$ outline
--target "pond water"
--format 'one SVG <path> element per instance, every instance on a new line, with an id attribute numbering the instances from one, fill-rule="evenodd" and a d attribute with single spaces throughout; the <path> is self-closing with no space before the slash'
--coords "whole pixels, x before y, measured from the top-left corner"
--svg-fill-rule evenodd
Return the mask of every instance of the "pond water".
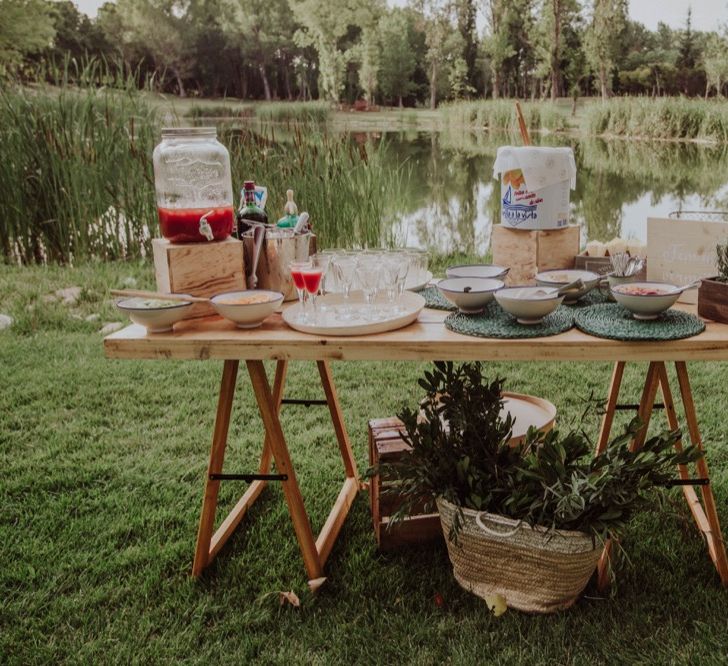
<path id="1" fill-rule="evenodd" d="M 651 216 L 665 216 L 674 211 L 728 210 L 728 146 L 690 143 L 587 139 L 569 137 L 543 136 L 533 142 L 542 145 L 569 145 L 574 149 L 577 167 L 577 187 L 571 193 L 571 222 L 582 225 L 582 240 L 593 239 L 607 241 L 617 236 L 646 240 L 646 219 Z M 489 248 L 491 227 L 500 217 L 499 183 L 491 175 L 498 145 L 519 145 L 518 136 L 456 129 L 434 132 L 405 131 L 381 134 L 386 146 L 385 161 L 393 169 L 404 169 L 408 175 L 397 200 L 389 202 L 388 209 L 392 212 L 398 242 L 446 253 L 485 254 Z"/>

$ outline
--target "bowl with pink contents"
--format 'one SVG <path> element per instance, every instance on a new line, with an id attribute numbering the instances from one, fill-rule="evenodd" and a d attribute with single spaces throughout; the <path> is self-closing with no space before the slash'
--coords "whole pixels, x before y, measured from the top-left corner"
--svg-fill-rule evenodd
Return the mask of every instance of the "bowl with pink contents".
<path id="1" fill-rule="evenodd" d="M 696 285 L 689 285 L 682 287 L 663 282 L 644 281 L 622 284 L 613 286 L 611 290 L 616 301 L 626 309 L 630 311 L 635 319 L 644 320 L 654 320 L 671 307 L 685 290 L 691 288 Z"/>

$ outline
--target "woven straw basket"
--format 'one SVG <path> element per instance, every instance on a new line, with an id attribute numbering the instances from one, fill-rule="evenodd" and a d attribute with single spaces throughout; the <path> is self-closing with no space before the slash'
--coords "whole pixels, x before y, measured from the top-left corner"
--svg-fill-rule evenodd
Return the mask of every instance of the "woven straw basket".
<path id="1" fill-rule="evenodd" d="M 504 597 L 508 606 L 524 611 L 544 613 L 566 609 L 576 601 L 596 567 L 601 550 L 585 532 L 557 530 L 549 532 L 543 527 L 531 527 L 525 523 L 501 516 L 463 508 L 463 523 L 456 543 L 448 538 L 457 507 L 439 497 L 437 502 L 444 534 L 455 578 L 463 588 L 481 597 L 499 594 Z"/>

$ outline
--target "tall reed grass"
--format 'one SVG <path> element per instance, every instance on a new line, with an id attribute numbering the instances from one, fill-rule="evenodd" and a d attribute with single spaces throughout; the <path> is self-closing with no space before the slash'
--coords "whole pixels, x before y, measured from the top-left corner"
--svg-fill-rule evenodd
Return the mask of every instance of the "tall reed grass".
<path id="1" fill-rule="evenodd" d="M 496 130 L 518 131 L 519 128 L 513 100 L 474 100 L 463 101 L 442 105 L 439 110 L 441 120 L 450 125 Z M 566 112 L 550 102 L 522 103 L 524 118 L 529 129 L 534 130 L 546 130 L 554 132 L 566 131 L 569 127 L 568 118 Z"/>
<path id="2" fill-rule="evenodd" d="M 589 134 L 638 137 L 652 139 L 695 139 L 722 142 L 728 141 L 728 104 L 721 100 L 705 100 L 669 97 L 665 98 L 627 97 L 612 99 L 605 103 L 592 103 L 585 110 L 585 126 Z"/>
<path id="3" fill-rule="evenodd" d="M 119 259 L 149 254 L 151 238 L 158 234 L 151 157 L 159 135 L 160 121 L 152 107 L 136 91 L 88 86 L 32 89 L 8 85 L 0 91 L 0 231 L 0 248 L 6 262 L 71 262 L 82 258 Z M 376 245 L 387 241 L 386 201 L 396 196 L 404 171 L 391 172 L 391 160 L 385 169 L 382 144 L 357 143 L 347 135 L 331 136 L 324 130 L 292 122 L 285 127 L 239 130 L 220 124 L 218 137 L 230 149 L 234 190 L 248 177 L 269 187 L 271 217 L 275 219 L 284 202 L 286 189 L 293 188 L 300 207 L 307 210 L 323 245 Z"/>

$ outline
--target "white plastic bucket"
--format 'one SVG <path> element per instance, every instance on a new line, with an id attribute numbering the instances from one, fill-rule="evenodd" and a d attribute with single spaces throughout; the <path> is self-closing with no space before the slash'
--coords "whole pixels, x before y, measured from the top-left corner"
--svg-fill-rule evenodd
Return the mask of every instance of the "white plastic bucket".
<path id="1" fill-rule="evenodd" d="M 558 148 L 516 147 L 503 147 L 498 149 L 498 156 L 494 169 L 494 175 L 499 176 L 501 188 L 501 224 L 506 227 L 529 230 L 540 229 L 559 229 L 567 226 L 569 222 L 570 198 L 570 190 L 575 181 L 575 169 L 573 155 L 570 149 Z"/>

